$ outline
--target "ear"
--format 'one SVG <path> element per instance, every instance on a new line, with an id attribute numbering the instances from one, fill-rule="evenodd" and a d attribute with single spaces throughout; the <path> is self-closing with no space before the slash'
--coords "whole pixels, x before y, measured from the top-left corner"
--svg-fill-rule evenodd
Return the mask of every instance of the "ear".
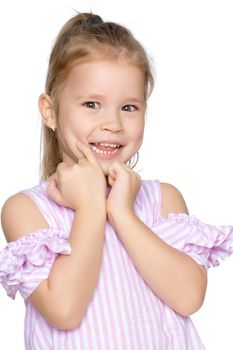
<path id="1" fill-rule="evenodd" d="M 48 94 L 44 93 L 40 95 L 38 103 L 39 108 L 43 123 L 48 127 L 51 128 L 52 126 L 56 127 L 56 118 L 53 103 L 51 98 Z"/>

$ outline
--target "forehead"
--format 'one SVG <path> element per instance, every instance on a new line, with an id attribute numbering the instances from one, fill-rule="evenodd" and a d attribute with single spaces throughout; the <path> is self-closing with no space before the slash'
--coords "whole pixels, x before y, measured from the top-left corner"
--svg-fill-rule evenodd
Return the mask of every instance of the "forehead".
<path id="1" fill-rule="evenodd" d="M 76 64 L 70 71 L 66 81 L 66 89 L 73 91 L 80 91 L 85 92 L 113 94 L 117 92 L 118 93 L 124 94 L 128 93 L 138 95 L 144 95 L 145 82 L 144 75 L 140 68 L 132 64 L 122 61 L 96 60 L 98 61 L 93 61 Z"/>

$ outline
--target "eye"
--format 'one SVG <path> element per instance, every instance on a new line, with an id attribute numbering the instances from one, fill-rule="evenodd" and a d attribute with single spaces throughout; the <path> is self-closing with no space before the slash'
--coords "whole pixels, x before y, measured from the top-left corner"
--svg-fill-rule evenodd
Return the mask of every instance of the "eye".
<path id="1" fill-rule="evenodd" d="M 134 105 L 125 105 L 123 108 L 123 110 L 131 112 L 138 110 L 138 107 Z"/>
<path id="2" fill-rule="evenodd" d="M 94 101 L 88 101 L 84 103 L 84 106 L 90 109 L 96 109 L 97 107 L 95 106 L 99 106 L 99 103 Z"/>

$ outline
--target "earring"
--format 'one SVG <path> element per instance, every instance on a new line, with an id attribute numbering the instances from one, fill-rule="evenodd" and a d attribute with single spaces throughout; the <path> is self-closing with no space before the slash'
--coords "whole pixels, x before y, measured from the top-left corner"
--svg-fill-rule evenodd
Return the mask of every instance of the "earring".
<path id="1" fill-rule="evenodd" d="M 53 130 L 54 133 L 56 129 L 52 121 L 51 125 L 51 129 Z"/>
<path id="2" fill-rule="evenodd" d="M 132 158 L 127 162 L 128 164 L 127 165 L 132 169 L 135 167 L 138 162 L 139 158 L 139 152 L 137 151 L 135 155 L 132 157 L 134 158 L 136 154 L 137 159 L 135 163 L 134 163 L 132 167 L 131 165 Z"/>

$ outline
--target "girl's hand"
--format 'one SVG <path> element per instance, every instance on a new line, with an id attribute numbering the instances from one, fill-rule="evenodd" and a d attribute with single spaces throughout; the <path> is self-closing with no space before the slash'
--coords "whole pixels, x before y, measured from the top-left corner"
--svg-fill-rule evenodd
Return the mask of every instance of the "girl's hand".
<path id="1" fill-rule="evenodd" d="M 49 182 L 47 190 L 48 196 L 58 204 L 76 210 L 83 208 L 89 208 L 93 206 L 96 208 L 105 208 L 106 202 L 106 180 L 101 167 L 97 159 L 92 152 L 88 145 L 84 144 L 83 142 L 77 141 L 77 151 L 76 156 L 79 162 L 69 165 L 64 162 L 59 163 L 55 173 L 49 178 Z"/>
<path id="2" fill-rule="evenodd" d="M 134 202 L 141 185 L 141 177 L 131 169 L 125 164 L 116 160 L 109 169 L 108 181 L 111 187 L 112 187 L 106 202 L 106 211 L 110 221 L 112 217 L 116 214 L 127 211 L 128 212 L 133 212 Z"/>

